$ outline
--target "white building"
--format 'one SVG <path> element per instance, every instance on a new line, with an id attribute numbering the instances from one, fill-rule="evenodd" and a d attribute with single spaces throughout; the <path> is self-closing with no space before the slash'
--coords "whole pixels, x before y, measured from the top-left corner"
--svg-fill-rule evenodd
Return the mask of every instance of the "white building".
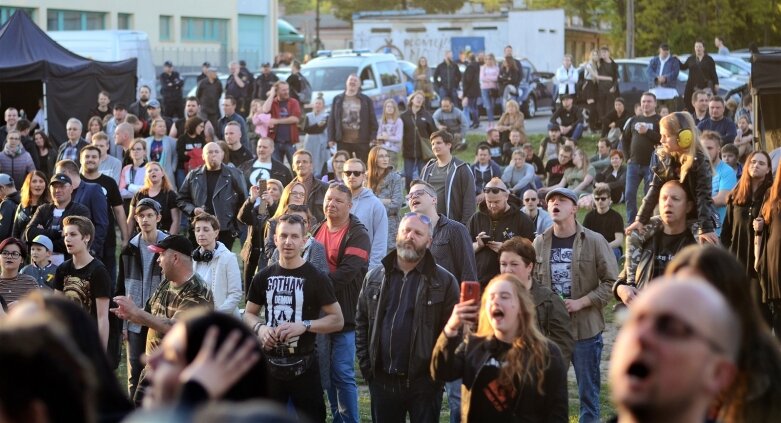
<path id="1" fill-rule="evenodd" d="M 230 60 L 245 59 L 250 69 L 257 69 L 261 62 L 272 61 L 277 52 L 277 0 L 234 0 L 224 1 L 202 0 L 176 0 L 160 1 L 142 0 L 127 2 L 112 0 L 3 0 L 0 4 L 0 26 L 17 10 L 24 10 L 45 31 L 76 30 L 136 30 L 148 33 L 155 64 L 160 67 L 164 61 L 171 60 L 179 69 L 198 68 L 205 60 L 224 69 Z"/>

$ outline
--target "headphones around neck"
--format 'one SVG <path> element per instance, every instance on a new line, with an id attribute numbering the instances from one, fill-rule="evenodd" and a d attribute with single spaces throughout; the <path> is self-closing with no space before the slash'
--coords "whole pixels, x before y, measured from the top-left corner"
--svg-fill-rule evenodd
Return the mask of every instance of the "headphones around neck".
<path id="1" fill-rule="evenodd" d="M 205 250 L 202 252 L 200 247 L 194 250 L 191 255 L 192 259 L 197 262 L 209 263 L 213 259 L 214 255 L 214 251 Z"/>
<path id="2" fill-rule="evenodd" d="M 694 135 L 693 131 L 689 127 L 688 122 L 684 113 L 682 112 L 675 112 L 674 115 L 675 115 L 680 127 L 678 134 L 678 145 L 683 149 L 688 149 L 692 144 L 694 140 Z"/>

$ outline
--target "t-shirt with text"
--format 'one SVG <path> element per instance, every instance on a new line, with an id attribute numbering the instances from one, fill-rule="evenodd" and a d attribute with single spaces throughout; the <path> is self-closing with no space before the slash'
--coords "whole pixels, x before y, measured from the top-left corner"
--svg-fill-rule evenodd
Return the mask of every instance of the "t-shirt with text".
<path id="1" fill-rule="evenodd" d="M 332 304 L 337 302 L 331 282 L 326 275 L 307 261 L 301 266 L 295 269 L 285 269 L 277 263 L 264 269 L 253 278 L 248 295 L 248 301 L 258 305 L 265 309 L 265 322 L 270 327 L 277 327 L 284 323 L 297 323 L 307 320 L 315 320 L 319 318 L 322 306 Z M 311 332 L 306 332 L 298 337 L 289 338 L 287 346 L 279 347 L 269 352 L 270 355 L 303 355 L 312 352 L 315 347 L 315 334 Z"/>

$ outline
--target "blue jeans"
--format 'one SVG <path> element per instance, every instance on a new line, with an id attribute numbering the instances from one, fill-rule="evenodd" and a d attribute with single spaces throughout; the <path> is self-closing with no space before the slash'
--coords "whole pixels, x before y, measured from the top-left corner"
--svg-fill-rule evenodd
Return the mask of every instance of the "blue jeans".
<path id="1" fill-rule="evenodd" d="M 494 112 L 495 98 L 490 95 L 490 89 L 481 89 L 481 96 L 483 105 L 486 110 L 487 118 L 489 123 L 493 122 L 494 118 Z"/>
<path id="2" fill-rule="evenodd" d="M 461 423 L 461 391 L 462 379 L 458 379 L 450 382 L 446 382 L 445 387 L 448 398 L 448 405 L 450 412 L 450 423 Z"/>
<path id="3" fill-rule="evenodd" d="M 292 168 L 292 157 L 296 147 L 288 142 L 275 142 L 274 145 L 275 148 L 272 157 L 277 160 L 283 163 L 285 158 L 287 158 L 289 166 Z"/>
<path id="4" fill-rule="evenodd" d="M 626 178 L 625 195 L 627 218 L 627 224 L 632 224 L 635 220 L 638 210 L 637 199 L 636 199 L 639 186 L 642 180 L 644 183 L 644 192 L 647 192 L 651 181 L 651 175 L 650 166 L 641 165 L 630 163 L 627 166 Z"/>
<path id="5" fill-rule="evenodd" d="M 334 423 L 358 423 L 359 419 L 358 408 L 358 393 L 355 378 L 355 331 L 330 334 L 331 346 L 329 357 L 323 357 L 331 360 L 331 384 L 327 394 L 332 414 L 334 418 Z"/>
<path id="6" fill-rule="evenodd" d="M 593 337 L 576 341 L 572 357 L 572 362 L 577 380 L 580 405 L 579 423 L 600 422 L 600 391 L 601 385 L 600 364 L 603 345 L 602 332 Z"/>
<path id="7" fill-rule="evenodd" d="M 440 101 L 446 97 L 450 99 L 453 104 L 458 104 L 458 92 L 457 88 L 454 88 L 450 89 L 443 87 L 438 88 L 438 93 L 440 97 Z"/>
<path id="8" fill-rule="evenodd" d="M 581 138 L 584 128 L 582 123 L 578 122 L 579 123 L 576 123 L 571 132 L 571 134 L 566 135 L 568 136 L 575 140 L 579 140 Z"/>
<path id="9" fill-rule="evenodd" d="M 468 97 L 468 101 L 464 111 L 469 121 L 469 125 L 479 124 L 479 114 L 477 106 L 477 97 Z"/>
<path id="10" fill-rule="evenodd" d="M 408 190 L 412 181 L 421 177 L 422 169 L 424 164 L 422 160 L 416 159 L 412 159 L 404 158 L 404 170 L 405 182 Z"/>

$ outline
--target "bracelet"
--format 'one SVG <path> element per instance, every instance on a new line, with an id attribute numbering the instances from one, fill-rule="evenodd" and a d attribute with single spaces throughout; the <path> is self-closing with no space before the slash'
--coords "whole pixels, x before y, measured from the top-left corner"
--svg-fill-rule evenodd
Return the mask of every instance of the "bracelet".
<path id="1" fill-rule="evenodd" d="M 254 332 L 257 336 L 258 334 L 259 329 L 263 324 L 261 322 L 257 322 L 254 326 L 253 329 L 253 334 Z"/>

